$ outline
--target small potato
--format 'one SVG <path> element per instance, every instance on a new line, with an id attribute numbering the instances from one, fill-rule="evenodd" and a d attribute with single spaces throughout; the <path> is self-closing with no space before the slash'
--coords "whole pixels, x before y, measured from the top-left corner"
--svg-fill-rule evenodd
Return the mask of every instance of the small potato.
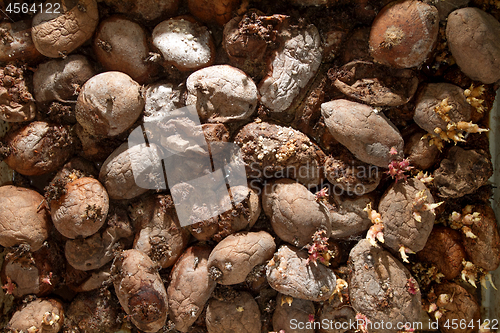
<path id="1" fill-rule="evenodd" d="M 332 196 L 333 206 L 329 209 L 331 217 L 331 239 L 341 239 L 358 236 L 369 229 L 372 225 L 372 223 L 368 216 L 367 212 L 363 211 L 370 202 L 374 206 L 374 199 L 373 195 L 365 195 L 361 196 L 350 197 L 340 196 Z"/>
<path id="2" fill-rule="evenodd" d="M 201 21 L 205 23 L 216 23 L 221 26 L 227 23 L 232 17 L 232 13 L 237 10 L 241 0 L 218 1 L 202 0 L 188 0 L 188 7 L 192 15 L 193 15 Z"/>
<path id="3" fill-rule="evenodd" d="M 8 62 L 20 60 L 29 63 L 38 60 L 42 56 L 34 46 L 31 35 L 31 19 L 19 21 L 13 23 L 6 21 L 0 23 L 0 31 L 3 31 L 3 41 L 0 45 L 0 62 Z"/>
<path id="4" fill-rule="evenodd" d="M 92 178 L 87 177 L 83 177 L 68 183 L 65 188 L 65 193 L 58 200 L 52 200 L 50 204 L 52 220 L 57 230 L 64 236 L 71 239 L 78 237 L 87 237 L 96 233 L 104 223 L 108 214 L 109 204 L 109 198 L 105 188 L 100 182 Z"/>
<path id="5" fill-rule="evenodd" d="M 271 287 L 281 293 L 297 298 L 319 302 L 324 301 L 330 298 L 336 287 L 336 277 L 333 271 L 324 265 L 309 262 L 309 256 L 306 251 L 287 245 L 282 245 L 272 259 L 267 265 L 266 273 L 268 282 Z"/>
<path id="6" fill-rule="evenodd" d="M 39 207 L 42 203 L 44 199 L 40 194 L 32 190 L 24 188 L 8 185 L 0 187 L 0 245 L 6 247 L 11 247 L 23 244 L 29 244 L 31 252 L 39 250 L 48 236 L 50 225 L 50 217 L 45 208 Z"/>
<path id="7" fill-rule="evenodd" d="M 206 322 L 208 333 L 231 333 L 235 332 L 248 333 L 261 333 L 261 317 L 258 305 L 253 296 L 247 292 L 241 292 L 232 299 L 228 300 L 222 300 L 212 299 L 208 302 L 206 317 Z"/>
<path id="8" fill-rule="evenodd" d="M 38 68 L 33 77 L 34 94 L 37 102 L 42 103 L 50 102 L 54 101 L 65 102 L 76 99 L 79 90 L 82 85 L 96 73 L 93 67 L 87 59 L 87 58 L 81 55 L 71 55 L 66 58 L 59 60 L 52 60 L 42 64 Z"/>
<path id="9" fill-rule="evenodd" d="M 314 234 L 319 230 L 325 230 L 325 237 L 330 237 L 331 231 L 331 217 L 327 208 L 316 201 L 315 196 L 304 186 L 290 179 L 280 179 L 269 183 L 264 187 L 262 199 L 263 209 L 266 215 L 270 220 L 272 228 L 279 238 L 298 247 L 303 247 L 311 241 Z"/>
<path id="10" fill-rule="evenodd" d="M 137 250 L 132 249 L 124 251 L 114 261 L 115 269 L 117 276 L 114 282 L 115 291 L 121 305 L 135 326 L 139 329 L 146 332 L 156 332 L 165 325 L 167 316 L 168 306 L 167 292 L 160 276 L 156 270 L 155 265 L 151 259 L 145 254 Z"/>
<path id="11" fill-rule="evenodd" d="M 15 332 L 29 332 L 31 331 L 43 333 L 56 333 L 60 331 L 64 323 L 64 316 L 63 305 L 58 301 L 54 299 L 36 299 L 21 309 L 16 311 L 12 316 L 6 328 L 8 331 Z"/>
<path id="12" fill-rule="evenodd" d="M 312 301 L 296 298 L 278 293 L 276 300 L 276 308 L 272 318 L 273 330 L 277 332 L 283 330 L 287 333 L 314 333 L 313 327 L 300 329 L 299 330 L 298 325 L 292 325 L 293 321 L 291 320 L 296 320 L 297 323 L 309 323 L 310 317 L 315 315 L 314 303 Z M 291 327 L 295 326 L 295 328 Z"/>
<path id="13" fill-rule="evenodd" d="M 211 278 L 220 284 L 227 285 L 237 284 L 245 281 L 247 276 L 255 266 L 262 264 L 271 258 L 276 248 L 276 245 L 272 236 L 263 230 L 259 232 L 244 232 L 230 235 L 217 244 L 210 254 L 208 261 L 208 271 Z"/>
<path id="14" fill-rule="evenodd" d="M 115 276 L 112 273 L 112 265 L 113 264 L 109 263 L 99 269 L 92 271 L 85 272 L 76 270 L 81 275 L 79 280 L 77 284 L 68 285 L 74 292 L 80 293 L 87 292 L 100 289 L 111 280 Z M 72 267 L 69 264 L 68 267 Z"/>
<path id="15" fill-rule="evenodd" d="M 34 119 L 36 112 L 36 107 L 32 95 L 29 90 L 24 75 L 25 75 L 24 70 L 13 65 L 8 65 L 0 69 L 0 120 L 8 122 L 22 122 Z"/>
<path id="16" fill-rule="evenodd" d="M 141 91 L 141 86 L 126 74 L 119 72 L 111 71 L 99 74 L 89 79 L 82 88 L 77 100 L 75 112 L 77 121 L 86 131 L 92 135 L 100 137 L 109 137 L 118 135 L 130 128 L 139 117 L 144 107 L 144 102 Z"/>
<path id="17" fill-rule="evenodd" d="M 424 170 L 429 168 L 433 166 L 436 162 L 439 154 L 439 150 L 435 145 L 431 145 L 428 137 L 424 138 L 425 132 L 419 131 L 411 136 L 405 143 L 404 152 L 410 162 L 410 165 L 415 166 L 420 169 Z"/>
<path id="18" fill-rule="evenodd" d="M 60 125 L 54 125 L 41 121 L 34 121 L 14 131 L 8 133 L 4 140 L 7 144 L 11 154 L 4 160 L 9 167 L 21 174 L 28 176 L 35 176 L 49 173 L 55 171 L 62 166 L 74 150 L 74 138 L 68 127 Z"/>
<path id="19" fill-rule="evenodd" d="M 78 1 L 70 0 L 50 0 L 45 2 L 44 8 L 48 8 L 50 3 L 52 10 L 42 11 L 33 17 L 32 28 L 32 36 L 33 42 L 38 51 L 47 57 L 56 58 L 64 57 L 80 46 L 86 41 L 91 38 L 98 23 L 99 14 L 96 0 L 82 0 Z"/>
<path id="20" fill-rule="evenodd" d="M 207 268 L 208 266 L 208 259 L 211 251 L 210 247 L 194 246 L 186 250 L 173 267 L 170 278 L 171 281 L 167 290 L 169 305 L 170 318 L 175 324 L 176 330 L 183 332 L 190 332 L 190 327 L 201 314 L 206 303 L 215 288 L 216 284 L 209 276 Z"/>
<path id="21" fill-rule="evenodd" d="M 318 321 L 322 323 L 327 323 L 330 325 L 323 325 L 317 333 L 343 333 L 347 332 L 350 333 L 355 330 L 345 330 L 346 327 L 353 328 L 351 323 L 356 322 L 356 313 L 353 308 L 347 305 L 341 305 L 337 307 L 333 306 L 335 304 L 329 303 L 325 303 L 320 312 Z"/>

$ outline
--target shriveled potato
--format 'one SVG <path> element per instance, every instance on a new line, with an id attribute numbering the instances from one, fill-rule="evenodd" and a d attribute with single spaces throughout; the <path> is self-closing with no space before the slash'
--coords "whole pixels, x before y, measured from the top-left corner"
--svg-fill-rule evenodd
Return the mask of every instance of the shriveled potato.
<path id="1" fill-rule="evenodd" d="M 9 247 L 25 244 L 29 245 L 31 251 L 37 251 L 48 237 L 50 225 L 50 217 L 45 208 L 39 207 L 43 202 L 44 198 L 38 193 L 32 190 L 10 185 L 0 186 L 0 246 Z"/>
<path id="2" fill-rule="evenodd" d="M 36 107 L 31 92 L 29 91 L 27 83 L 24 76 L 24 70 L 13 65 L 8 65 L 0 69 L 0 120 L 8 122 L 20 122 L 32 120 L 36 114 Z"/>
<path id="3" fill-rule="evenodd" d="M 416 322 L 420 320 L 421 295 L 418 284 L 399 260 L 395 259 L 392 255 L 378 246 L 372 246 L 368 239 L 363 239 L 350 251 L 349 260 L 351 269 L 349 281 L 349 297 L 352 307 L 358 312 L 366 316 L 372 323 L 377 322 L 392 323 L 392 329 L 386 329 L 385 332 L 397 332 L 397 323 Z"/>
<path id="4" fill-rule="evenodd" d="M 374 197 L 371 195 L 367 195 L 350 197 L 333 195 L 331 201 L 331 208 L 329 207 L 331 218 L 331 238 L 336 239 L 340 239 L 358 236 L 370 228 L 372 223 L 368 216 L 367 212 L 364 210 L 369 203 L 374 204 Z"/>
<path id="5" fill-rule="evenodd" d="M 154 21 L 162 17 L 169 17 L 174 15 L 178 8 L 179 0 L 167 0 L 159 2 L 156 0 L 104 0 L 104 2 L 116 10 L 117 12 L 131 16 L 137 20 L 142 21 Z"/>
<path id="6" fill-rule="evenodd" d="M 101 22 L 94 37 L 93 48 L 98 59 L 105 69 L 112 71 L 118 71 L 127 74 L 134 80 L 141 84 L 147 81 L 153 73 L 155 68 L 151 62 L 145 62 L 149 52 L 145 28 L 130 20 L 116 16 L 113 16 Z"/>
<path id="7" fill-rule="evenodd" d="M 54 177 L 51 182 L 52 184 L 58 181 L 66 181 L 75 177 L 81 176 L 92 177 L 97 178 L 98 172 L 94 164 L 87 160 L 80 157 L 74 157 L 67 162 L 63 166 L 57 173 Z"/>
<path id="8" fill-rule="evenodd" d="M 439 150 L 436 145 L 430 144 L 430 141 L 428 137 L 424 137 L 425 132 L 421 131 L 418 131 L 409 138 L 405 143 L 404 152 L 410 162 L 410 164 L 424 170 L 429 168 L 433 166 L 436 162 L 439 154 Z"/>
<path id="9" fill-rule="evenodd" d="M 198 70 L 189 76 L 186 83 L 188 93 L 186 101 L 187 105 L 195 105 L 201 120 L 215 122 L 224 122 L 241 120 L 249 118 L 254 112 L 256 108 L 258 100 L 258 94 L 256 85 L 250 77 L 242 71 L 229 65 L 217 65 L 208 67 Z"/>
<path id="10" fill-rule="evenodd" d="M 187 249 L 182 255 L 173 267 L 170 278 L 171 281 L 167 289 L 169 304 L 170 319 L 175 323 L 176 330 L 183 332 L 188 332 L 191 326 L 201 314 L 206 303 L 215 288 L 216 284 L 209 276 L 208 271 L 208 259 L 211 251 L 210 247 L 194 246 Z"/>
<path id="11" fill-rule="evenodd" d="M 314 333 L 314 329 L 311 327 L 305 327 L 310 320 L 310 316 L 314 316 L 315 312 L 314 304 L 312 301 L 296 298 L 279 293 L 276 299 L 276 308 L 272 318 L 273 330 L 277 332 L 283 330 L 287 333 Z M 304 327 L 299 328 L 298 323 L 302 323 Z"/>
<path id="12" fill-rule="evenodd" d="M 255 266 L 262 264 L 272 258 L 274 252 L 276 247 L 273 237 L 265 231 L 257 232 L 243 232 L 230 235 L 217 244 L 210 254 L 208 261 L 208 268 L 209 276 L 219 284 L 228 285 L 237 284 L 245 281 L 247 276 Z"/>
<path id="13" fill-rule="evenodd" d="M 141 86 L 126 74 L 114 71 L 99 74 L 94 76 L 87 81 L 82 88 L 77 101 L 75 113 L 78 123 L 89 133 L 95 136 L 104 137 L 108 137 L 115 136 L 122 133 L 131 127 L 138 118 L 143 110 L 144 106 L 144 101 L 141 92 Z"/>
<path id="14" fill-rule="evenodd" d="M 0 31 L 4 31 L 3 41 L 0 45 L 0 62 L 7 62 L 19 60 L 29 62 L 35 61 L 41 57 L 41 55 L 35 47 L 32 40 L 31 33 L 31 19 L 14 22 L 5 21 L 0 23 Z"/>
<path id="15" fill-rule="evenodd" d="M 79 55 L 70 55 L 64 59 L 52 60 L 40 65 L 33 76 L 34 93 L 36 101 L 40 103 L 55 101 L 65 102 L 76 99 L 79 90 L 82 85 L 96 73 L 93 67 L 85 56 Z"/>
<path id="16" fill-rule="evenodd" d="M 88 177 L 82 177 L 67 184 L 65 188 L 65 192 L 59 199 L 51 201 L 50 206 L 52 219 L 55 227 L 62 235 L 68 238 L 73 239 L 80 236 L 85 237 L 91 236 L 98 231 L 105 222 L 109 208 L 109 198 L 105 188 L 98 180 Z"/>
<path id="17" fill-rule="evenodd" d="M 500 79 L 500 24 L 496 18 L 478 8 L 470 7 L 466 7 L 452 12 L 448 17 L 446 28 L 446 37 L 449 48 L 460 69 L 471 79 L 480 81 L 487 84 L 493 83 Z"/>
<path id="18" fill-rule="evenodd" d="M 53 299 L 36 299 L 14 313 L 7 326 L 6 329 L 15 332 L 29 332 L 31 331 L 47 333 L 56 333 L 60 331 L 64 322 L 64 317 L 63 304 L 57 300 Z"/>
<path id="19" fill-rule="evenodd" d="M 321 113 L 325 119 L 325 123 L 329 130 L 336 140 L 348 148 L 351 153 L 360 160 L 366 163 L 375 165 L 379 167 L 387 167 L 391 160 L 396 157 L 390 154 L 391 147 L 394 147 L 400 156 L 403 151 L 403 140 L 397 128 L 393 125 L 391 121 L 370 106 L 346 100 L 340 99 L 321 104 Z"/>
<path id="20" fill-rule="evenodd" d="M 262 203 L 264 212 L 269 219 L 272 227 L 277 236 L 283 240 L 298 247 L 304 246 L 310 242 L 314 234 L 319 230 L 325 230 L 325 237 L 329 237 L 331 233 L 331 217 L 327 208 L 316 201 L 315 195 L 304 186 L 290 179 L 280 179 L 269 183 L 263 188 Z"/>
<path id="21" fill-rule="evenodd" d="M 59 58 L 64 57 L 80 46 L 91 37 L 98 23 L 99 14 L 96 0 L 50 0 L 45 2 L 44 7 L 52 3 L 51 10 L 42 11 L 34 16 L 32 24 L 32 37 L 34 45 L 40 53 L 48 57 L 55 58 Z"/>
<path id="22" fill-rule="evenodd" d="M 34 121 L 16 130 L 9 132 L 4 139 L 8 146 L 10 153 L 6 159 L 4 160 L 9 167 L 23 175 L 32 176 L 46 174 L 55 171 L 65 163 L 69 156 L 73 153 L 74 145 L 74 138 L 68 127 L 60 125 L 55 125 L 41 121 Z"/>
<path id="23" fill-rule="evenodd" d="M 216 23 L 221 26 L 228 22 L 232 17 L 232 12 L 237 9 L 241 1 L 239 0 L 220 1 L 198 0 L 188 0 L 188 7 L 192 15 L 193 15 L 201 21 L 207 23 Z"/>
<path id="24" fill-rule="evenodd" d="M 332 270 L 324 265 L 310 262 L 308 253 L 295 247 L 287 245 L 282 245 L 268 264 L 266 270 L 267 279 L 271 287 L 281 293 L 297 298 L 319 302 L 329 299 L 336 287 L 336 276 Z"/>
<path id="25" fill-rule="evenodd" d="M 165 324 L 167 316 L 168 306 L 167 292 L 160 276 L 156 270 L 153 261 L 144 253 L 134 249 L 124 251 L 115 259 L 114 263 L 117 277 L 114 281 L 114 285 L 115 291 L 121 305 L 130 318 L 133 324 L 139 329 L 146 332 L 156 332 Z"/>
<path id="26" fill-rule="evenodd" d="M 321 168 L 326 157 L 323 151 L 303 133 L 289 127 L 281 126 L 265 122 L 253 122 L 243 127 L 235 137 L 235 141 L 241 148 L 246 168 L 248 178 L 290 178 L 295 179 L 302 184 L 309 187 L 319 185 L 323 177 Z"/>
<path id="27" fill-rule="evenodd" d="M 220 300 L 216 299 L 211 299 L 208 303 L 206 317 L 206 322 L 208 333 L 231 333 L 235 332 L 248 333 L 261 333 L 261 317 L 258 305 L 253 296 L 247 292 L 241 292 L 231 299 Z"/>

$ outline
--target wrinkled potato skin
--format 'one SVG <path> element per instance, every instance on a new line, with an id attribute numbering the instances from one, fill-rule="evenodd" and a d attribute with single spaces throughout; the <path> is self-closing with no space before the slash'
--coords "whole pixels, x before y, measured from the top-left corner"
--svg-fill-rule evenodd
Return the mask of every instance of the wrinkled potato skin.
<path id="1" fill-rule="evenodd" d="M 243 232 L 230 235 L 217 244 L 211 253 L 208 262 L 208 269 L 212 279 L 216 280 L 219 284 L 228 285 L 237 284 L 245 281 L 248 274 L 256 265 L 262 264 L 266 261 L 272 258 L 276 245 L 272 236 L 263 230 L 259 232 Z"/>
<path id="2" fill-rule="evenodd" d="M 21 331 L 28 332 L 28 328 L 35 327 L 37 332 L 46 333 L 55 333 L 59 332 L 64 322 L 64 316 L 63 305 L 58 301 L 54 299 L 37 299 L 27 304 L 24 308 L 23 308 L 15 312 L 9 322 L 6 328 L 16 332 Z M 44 321 L 49 321 L 54 319 L 54 324 L 52 325 L 44 324 Z M 47 312 L 53 315 L 46 315 Z"/>
<path id="3" fill-rule="evenodd" d="M 353 236 L 358 236 L 370 228 L 372 224 L 365 209 L 368 203 L 371 203 L 374 207 L 374 196 L 369 194 L 367 195 L 351 197 L 334 196 L 332 202 L 333 200 L 335 206 L 333 206 L 329 209 L 331 217 L 331 226 L 332 232 L 330 238 L 337 239 L 347 238 Z"/>
<path id="4" fill-rule="evenodd" d="M 29 244 L 31 251 L 37 251 L 48 237 L 50 225 L 50 216 L 45 208 L 37 208 L 43 202 L 44 198 L 38 193 L 32 190 L 24 188 L 8 185 L 0 187 L 0 245 L 6 247 L 10 247 L 22 244 Z"/>
<path id="5" fill-rule="evenodd" d="M 290 297 L 279 293 L 276 300 L 276 308 L 274 312 L 272 320 L 273 326 L 273 330 L 277 332 L 283 330 L 287 333 L 314 333 L 314 329 L 297 329 L 299 328 L 292 329 L 290 323 L 293 318 L 299 322 L 305 323 L 309 322 L 309 316 L 315 314 L 314 304 L 312 301 L 295 298 Z M 290 298 L 292 299 L 292 304 L 287 304 Z"/>
<path id="6" fill-rule="evenodd" d="M 59 14 L 53 13 L 42 12 L 38 14 L 33 18 L 32 29 L 32 36 L 33 42 L 38 51 L 47 57 L 56 58 L 60 58 L 70 53 L 81 45 L 91 37 L 98 23 L 99 14 L 96 0 L 51 0 L 47 2 L 54 4 L 57 3 L 61 4 Z"/>
<path id="7" fill-rule="evenodd" d="M 205 305 L 216 286 L 216 282 L 211 279 L 208 274 L 208 260 L 211 250 L 209 247 L 194 246 L 187 249 L 182 255 L 173 267 L 170 277 L 171 281 L 167 289 L 170 319 L 175 323 L 175 328 L 182 332 L 188 332 L 190 327 L 201 314 Z"/>
<path id="8" fill-rule="evenodd" d="M 132 249 L 124 251 L 115 260 L 115 268 L 118 275 L 114 282 L 115 291 L 121 305 L 127 314 L 130 315 L 132 323 L 139 329 L 146 332 L 156 332 L 165 324 L 167 316 L 168 306 L 167 292 L 160 276 L 156 270 L 154 262 L 147 255 L 140 251 Z"/>
<path id="9" fill-rule="evenodd" d="M 0 43 L 0 62 L 7 62 L 19 60 L 29 62 L 37 60 L 42 56 L 39 51 L 35 47 L 31 35 L 31 21 L 30 19 L 24 20 L 13 23 L 6 21 L 0 23 L 0 29 L 6 29 L 13 39 L 12 43 Z"/>
<path id="10" fill-rule="evenodd" d="M 304 186 L 290 179 L 281 179 L 268 183 L 264 188 L 262 198 L 264 212 L 269 219 L 272 227 L 279 238 L 289 243 L 299 247 L 304 246 L 310 242 L 315 232 L 319 230 L 325 230 L 325 237 L 329 237 L 331 233 L 331 217 L 325 206 L 320 204 L 315 200 L 315 196 Z"/>

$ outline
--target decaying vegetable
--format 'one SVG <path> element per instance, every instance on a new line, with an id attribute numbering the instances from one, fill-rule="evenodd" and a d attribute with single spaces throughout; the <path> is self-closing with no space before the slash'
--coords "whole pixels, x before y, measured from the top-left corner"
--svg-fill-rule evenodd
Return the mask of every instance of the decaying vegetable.
<path id="1" fill-rule="evenodd" d="M 32 332 L 55 333 L 59 332 L 64 322 L 64 316 L 63 305 L 60 301 L 53 299 L 36 299 L 14 313 L 6 328 L 8 333 L 19 332 Z"/>

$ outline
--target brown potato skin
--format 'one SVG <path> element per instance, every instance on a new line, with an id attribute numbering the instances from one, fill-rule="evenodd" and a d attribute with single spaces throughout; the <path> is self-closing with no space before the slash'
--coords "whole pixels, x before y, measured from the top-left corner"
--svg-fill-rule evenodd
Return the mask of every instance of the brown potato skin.
<path id="1" fill-rule="evenodd" d="M 415 166 L 420 169 L 424 170 L 429 168 L 433 166 L 437 161 L 439 153 L 439 149 L 434 145 L 429 145 L 429 138 L 423 138 L 425 132 L 419 131 L 411 136 L 405 143 L 404 151 L 411 165 Z"/>
<path id="2" fill-rule="evenodd" d="M 8 21 L 5 21 L 0 24 L 0 29 L 6 29 L 13 39 L 12 43 L 0 43 L 0 62 L 9 62 L 18 60 L 27 62 L 29 63 L 40 59 L 42 56 L 38 50 L 34 46 L 31 35 L 31 18 L 26 20 L 18 21 L 13 23 Z"/>
<path id="3" fill-rule="evenodd" d="M 232 12 L 236 10 L 240 3 L 240 0 L 219 1 L 205 0 L 188 0 L 188 6 L 191 13 L 193 15 L 201 21 L 205 23 L 216 23 L 221 26 L 228 22 L 232 17 Z"/>
<path id="4" fill-rule="evenodd" d="M 292 319 L 296 319 L 299 322 L 305 323 L 309 322 L 309 316 L 315 314 L 314 302 L 298 298 L 294 298 L 278 293 L 276 300 L 276 308 L 273 314 L 272 320 L 273 330 L 277 332 L 283 330 L 287 333 L 314 333 L 314 329 L 292 329 L 290 323 Z M 287 301 L 290 297 L 293 302 L 289 305 Z"/>
<path id="5" fill-rule="evenodd" d="M 196 320 L 200 316 L 205 305 L 216 286 L 216 282 L 210 278 L 207 270 L 208 260 L 211 250 L 209 247 L 201 246 L 192 246 L 187 249 L 177 261 L 172 270 L 170 278 L 171 281 L 167 290 L 169 305 L 169 310 L 170 318 L 175 324 L 176 329 L 182 332 L 188 332 L 190 327 Z"/>
<path id="6" fill-rule="evenodd" d="M 0 245 L 6 247 L 10 247 L 22 244 L 29 244 L 31 251 L 37 251 L 48 237 L 49 229 L 51 225 L 50 216 L 45 208 L 37 209 L 44 199 L 39 193 L 29 189 L 8 185 L 0 186 Z"/>
<path id="7" fill-rule="evenodd" d="M 28 329 L 34 326 L 39 332 L 48 333 L 55 333 L 59 332 L 64 322 L 64 317 L 63 304 L 55 299 L 37 299 L 27 304 L 24 308 L 22 308 L 14 313 L 7 326 L 7 330 L 11 330 L 15 332 L 23 331 L 28 333 Z M 44 319 L 47 321 L 54 320 L 54 324 L 52 326 L 44 323 Z M 46 315 L 47 312 L 53 315 Z M 56 320 L 56 316 L 60 317 Z"/>

